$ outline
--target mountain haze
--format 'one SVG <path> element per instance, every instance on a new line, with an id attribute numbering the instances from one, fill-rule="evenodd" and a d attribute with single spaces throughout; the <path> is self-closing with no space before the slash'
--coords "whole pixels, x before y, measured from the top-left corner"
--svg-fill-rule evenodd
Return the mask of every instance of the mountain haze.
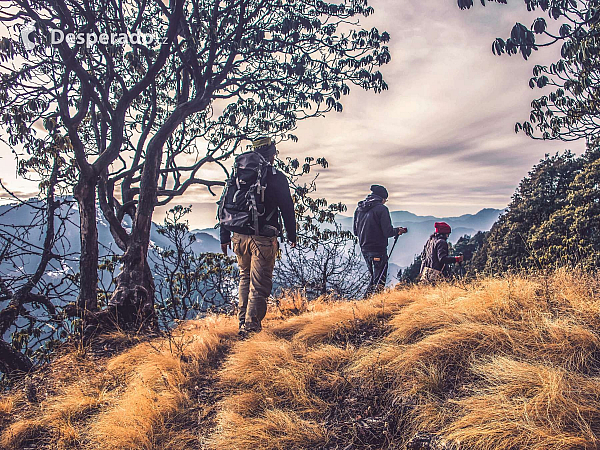
<path id="1" fill-rule="evenodd" d="M 454 228 L 450 241 L 455 242 L 464 234 L 473 235 L 478 231 L 488 231 L 502 211 L 497 209 L 484 209 L 475 214 L 468 214 L 456 217 L 419 216 L 407 211 L 391 211 L 394 226 L 404 226 L 410 231 L 400 238 L 390 261 L 392 275 L 396 273 L 398 268 L 406 267 L 412 263 L 414 256 L 420 253 L 428 237 L 433 231 L 435 221 L 446 221 Z M 39 199 L 31 199 L 19 207 L 13 209 L 13 205 L 0 205 L 0 227 L 12 227 L 16 225 L 28 225 L 37 209 L 44 205 Z M 61 267 L 52 270 L 70 270 L 76 274 L 80 248 L 79 235 L 79 213 L 76 203 L 69 213 L 69 220 L 66 224 L 65 237 L 69 242 L 69 257 Z M 191 246 L 195 253 L 209 252 L 220 252 L 219 230 L 215 228 L 194 229 L 190 232 L 197 237 Z M 102 244 L 100 255 L 112 252 L 121 253 L 114 242 L 107 223 L 104 219 L 102 213 L 98 207 L 98 238 Z M 159 247 L 164 248 L 170 245 L 167 239 L 157 231 L 157 224 L 151 223 L 151 243 Z M 352 217 L 338 215 L 336 219 L 344 229 L 352 230 Z M 43 241 L 43 230 L 39 229 L 30 232 L 31 240 L 40 246 Z M 23 263 L 25 270 L 32 269 L 36 262 L 35 258 L 31 258 Z M 63 214 L 67 215 L 67 203 L 72 198 L 65 198 L 62 206 Z M 124 224 L 130 226 L 130 222 L 126 218 Z"/>
<path id="2" fill-rule="evenodd" d="M 468 235 L 472 236 L 479 231 L 488 231 L 503 211 L 498 209 L 486 208 L 475 214 L 467 214 L 455 217 L 419 216 L 407 211 L 390 211 L 393 226 L 402 226 L 408 228 L 408 233 L 400 237 L 389 262 L 403 268 L 411 264 L 415 256 L 421 253 L 425 243 L 434 230 L 434 223 L 441 221 L 447 222 L 451 226 L 453 231 L 450 237 L 450 242 L 455 243 L 461 236 Z M 353 217 L 338 215 L 337 220 L 346 230 L 352 230 Z M 387 248 L 391 251 L 391 245 Z"/>

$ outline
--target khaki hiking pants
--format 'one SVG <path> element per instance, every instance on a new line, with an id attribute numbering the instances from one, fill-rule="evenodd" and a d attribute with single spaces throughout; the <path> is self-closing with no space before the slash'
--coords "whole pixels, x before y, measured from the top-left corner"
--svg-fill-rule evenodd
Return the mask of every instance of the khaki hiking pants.
<path id="1" fill-rule="evenodd" d="M 253 330 L 257 331 L 261 329 L 261 322 L 265 317 L 267 309 L 267 299 L 271 293 L 273 271 L 278 250 L 277 238 L 233 233 L 232 240 L 233 251 L 236 255 L 240 272 L 239 297 L 239 309 L 238 318 L 241 325 L 245 324 L 247 330 Z"/>

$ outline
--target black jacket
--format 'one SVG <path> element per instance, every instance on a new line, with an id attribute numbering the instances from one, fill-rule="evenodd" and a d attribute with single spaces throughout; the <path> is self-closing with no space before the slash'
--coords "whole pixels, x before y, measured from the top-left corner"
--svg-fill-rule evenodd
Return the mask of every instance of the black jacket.
<path id="1" fill-rule="evenodd" d="M 387 250 L 388 238 L 395 236 L 398 230 L 392 226 L 391 218 L 387 207 L 382 202 L 382 198 L 371 193 L 366 199 L 358 203 L 358 207 L 354 214 L 354 224 L 353 228 L 354 234 L 358 237 L 360 246 L 363 252 L 374 252 L 385 253 Z"/>
<path id="2" fill-rule="evenodd" d="M 288 181 L 285 175 L 280 170 L 275 170 L 275 173 L 270 169 L 267 175 L 265 195 L 264 203 L 265 207 L 265 214 L 259 220 L 259 226 L 269 225 L 280 229 L 277 210 L 273 215 L 271 212 L 278 208 L 282 216 L 288 241 L 295 243 L 297 238 L 296 233 L 296 222 L 294 206 L 291 196 Z M 220 228 L 220 240 L 223 245 L 231 241 L 231 231 L 222 225 Z M 249 228 L 244 230 L 235 230 L 241 234 L 253 235 L 254 231 Z M 270 220 L 265 220 L 268 215 L 271 215 Z"/>
<path id="3" fill-rule="evenodd" d="M 449 253 L 448 244 L 446 240 L 434 234 L 429 239 L 425 245 L 422 255 L 422 266 L 441 271 L 445 265 L 451 264 L 455 262 L 455 257 L 448 256 Z"/>

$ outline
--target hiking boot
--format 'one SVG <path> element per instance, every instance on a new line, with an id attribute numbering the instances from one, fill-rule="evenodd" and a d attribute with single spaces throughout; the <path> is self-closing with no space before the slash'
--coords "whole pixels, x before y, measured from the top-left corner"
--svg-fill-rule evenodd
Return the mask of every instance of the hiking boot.
<path id="1" fill-rule="evenodd" d="M 248 324 L 244 327 L 247 334 L 254 334 L 259 333 L 262 329 L 263 328 L 259 325 L 253 324 Z"/>

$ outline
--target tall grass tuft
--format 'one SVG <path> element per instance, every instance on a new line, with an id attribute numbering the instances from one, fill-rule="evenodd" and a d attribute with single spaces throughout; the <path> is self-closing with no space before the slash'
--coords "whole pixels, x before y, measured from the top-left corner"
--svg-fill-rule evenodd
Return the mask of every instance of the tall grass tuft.
<path id="1" fill-rule="evenodd" d="M 587 449 L 600 448 L 600 279 L 594 275 L 560 270 L 550 276 L 513 276 L 481 279 L 462 285 L 404 286 L 361 301 L 334 301 L 325 298 L 308 303 L 296 292 L 270 307 L 262 332 L 244 340 L 237 337 L 236 319 L 216 316 L 184 323 L 168 336 L 145 341 L 115 355 L 95 359 L 78 353 L 67 354 L 0 399 L 0 447 L 10 449 L 173 449 L 178 448 L 235 449 L 402 448 L 424 437 L 449 444 L 446 448 L 490 450 L 529 449 Z M 32 395 L 27 383 L 37 385 Z"/>

